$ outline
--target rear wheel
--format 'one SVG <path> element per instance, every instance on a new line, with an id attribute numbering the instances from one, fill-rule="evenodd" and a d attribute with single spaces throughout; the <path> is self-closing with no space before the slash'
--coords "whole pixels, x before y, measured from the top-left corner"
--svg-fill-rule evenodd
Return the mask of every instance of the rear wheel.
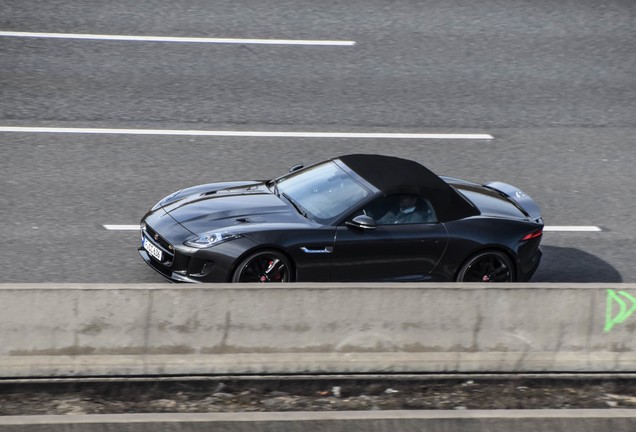
<path id="1" fill-rule="evenodd" d="M 502 252 L 496 251 L 484 251 L 473 256 L 466 261 L 458 273 L 457 282 L 512 282 L 515 280 L 514 273 L 514 268 L 512 262 L 508 256 Z"/>
<path id="2" fill-rule="evenodd" d="M 266 250 L 257 252 L 244 259 L 237 267 L 232 278 L 232 282 L 291 282 L 291 265 L 288 259 L 280 253 L 275 251 Z"/>

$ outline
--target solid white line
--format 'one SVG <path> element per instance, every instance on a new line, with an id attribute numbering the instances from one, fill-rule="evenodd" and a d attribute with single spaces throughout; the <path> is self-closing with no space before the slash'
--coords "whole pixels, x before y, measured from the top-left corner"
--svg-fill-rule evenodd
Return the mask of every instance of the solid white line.
<path id="1" fill-rule="evenodd" d="M 494 136 L 487 134 L 473 134 L 439 133 L 434 134 L 424 133 L 368 133 L 346 132 L 319 132 L 245 131 L 210 130 L 173 130 L 151 129 L 122 129 L 100 128 L 68 128 L 46 127 L 22 127 L 0 126 L 0 132 L 37 133 L 97 134 L 157 135 L 182 136 L 213 136 L 236 137 L 263 137 L 286 138 L 365 138 L 388 139 L 459 139 L 492 140 Z"/>
<path id="2" fill-rule="evenodd" d="M 131 35 L 111 35 L 89 34 L 55 33 L 25 32 L 7 31 L 0 31 L 0 36 L 7 37 L 38 38 L 73 39 L 90 40 L 140 41 L 147 42 L 165 42 L 188 43 L 236 44 L 288 45 L 330 46 L 352 46 L 357 43 L 353 41 L 323 40 L 266 39 L 218 38 L 190 37 L 139 36 Z"/>
<path id="3" fill-rule="evenodd" d="M 544 229 L 545 232 L 600 232 L 603 230 L 597 226 L 545 226 Z"/>
<path id="4" fill-rule="evenodd" d="M 136 224 L 138 225 L 102 225 L 106 230 L 117 231 L 136 231 L 140 229 L 140 225 Z"/>
<path id="5" fill-rule="evenodd" d="M 600 232 L 603 230 L 596 226 L 545 226 L 543 231 L 550 232 Z M 134 231 L 140 229 L 139 225 L 103 225 L 104 228 L 108 230 L 121 231 Z"/>

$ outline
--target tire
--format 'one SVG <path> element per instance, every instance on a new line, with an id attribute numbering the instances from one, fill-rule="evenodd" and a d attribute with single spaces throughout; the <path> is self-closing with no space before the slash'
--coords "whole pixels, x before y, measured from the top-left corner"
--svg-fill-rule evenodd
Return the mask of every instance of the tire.
<path id="1" fill-rule="evenodd" d="M 461 267 L 457 275 L 456 282 L 514 282 L 516 278 L 512 261 L 505 253 L 497 251 L 483 251 L 472 256 Z"/>
<path id="2" fill-rule="evenodd" d="M 291 282 L 292 269 L 290 261 L 282 254 L 276 251 L 270 250 L 264 250 L 252 254 L 240 262 L 235 271 L 232 278 L 232 282 L 241 282 L 245 283 L 250 282 Z"/>

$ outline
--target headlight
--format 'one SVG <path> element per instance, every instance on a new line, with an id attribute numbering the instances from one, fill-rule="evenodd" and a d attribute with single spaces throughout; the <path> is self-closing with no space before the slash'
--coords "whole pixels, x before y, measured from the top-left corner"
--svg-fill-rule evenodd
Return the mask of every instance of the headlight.
<path id="1" fill-rule="evenodd" d="M 202 248 L 208 248 L 230 240 L 236 239 L 242 236 L 239 234 L 235 234 L 215 232 L 202 234 L 196 238 L 185 241 L 184 244 L 188 246 L 201 249 Z"/>

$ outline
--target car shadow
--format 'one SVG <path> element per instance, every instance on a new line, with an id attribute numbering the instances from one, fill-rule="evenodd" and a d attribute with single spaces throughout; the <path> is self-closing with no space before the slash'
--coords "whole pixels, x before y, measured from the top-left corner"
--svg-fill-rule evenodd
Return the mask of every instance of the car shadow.
<path id="1" fill-rule="evenodd" d="M 539 268 L 531 280 L 531 282 L 602 282 L 613 283 L 622 282 L 622 278 L 619 272 L 607 262 L 595 256 L 581 250 L 573 248 L 549 246 L 542 246 L 543 256 Z"/>

